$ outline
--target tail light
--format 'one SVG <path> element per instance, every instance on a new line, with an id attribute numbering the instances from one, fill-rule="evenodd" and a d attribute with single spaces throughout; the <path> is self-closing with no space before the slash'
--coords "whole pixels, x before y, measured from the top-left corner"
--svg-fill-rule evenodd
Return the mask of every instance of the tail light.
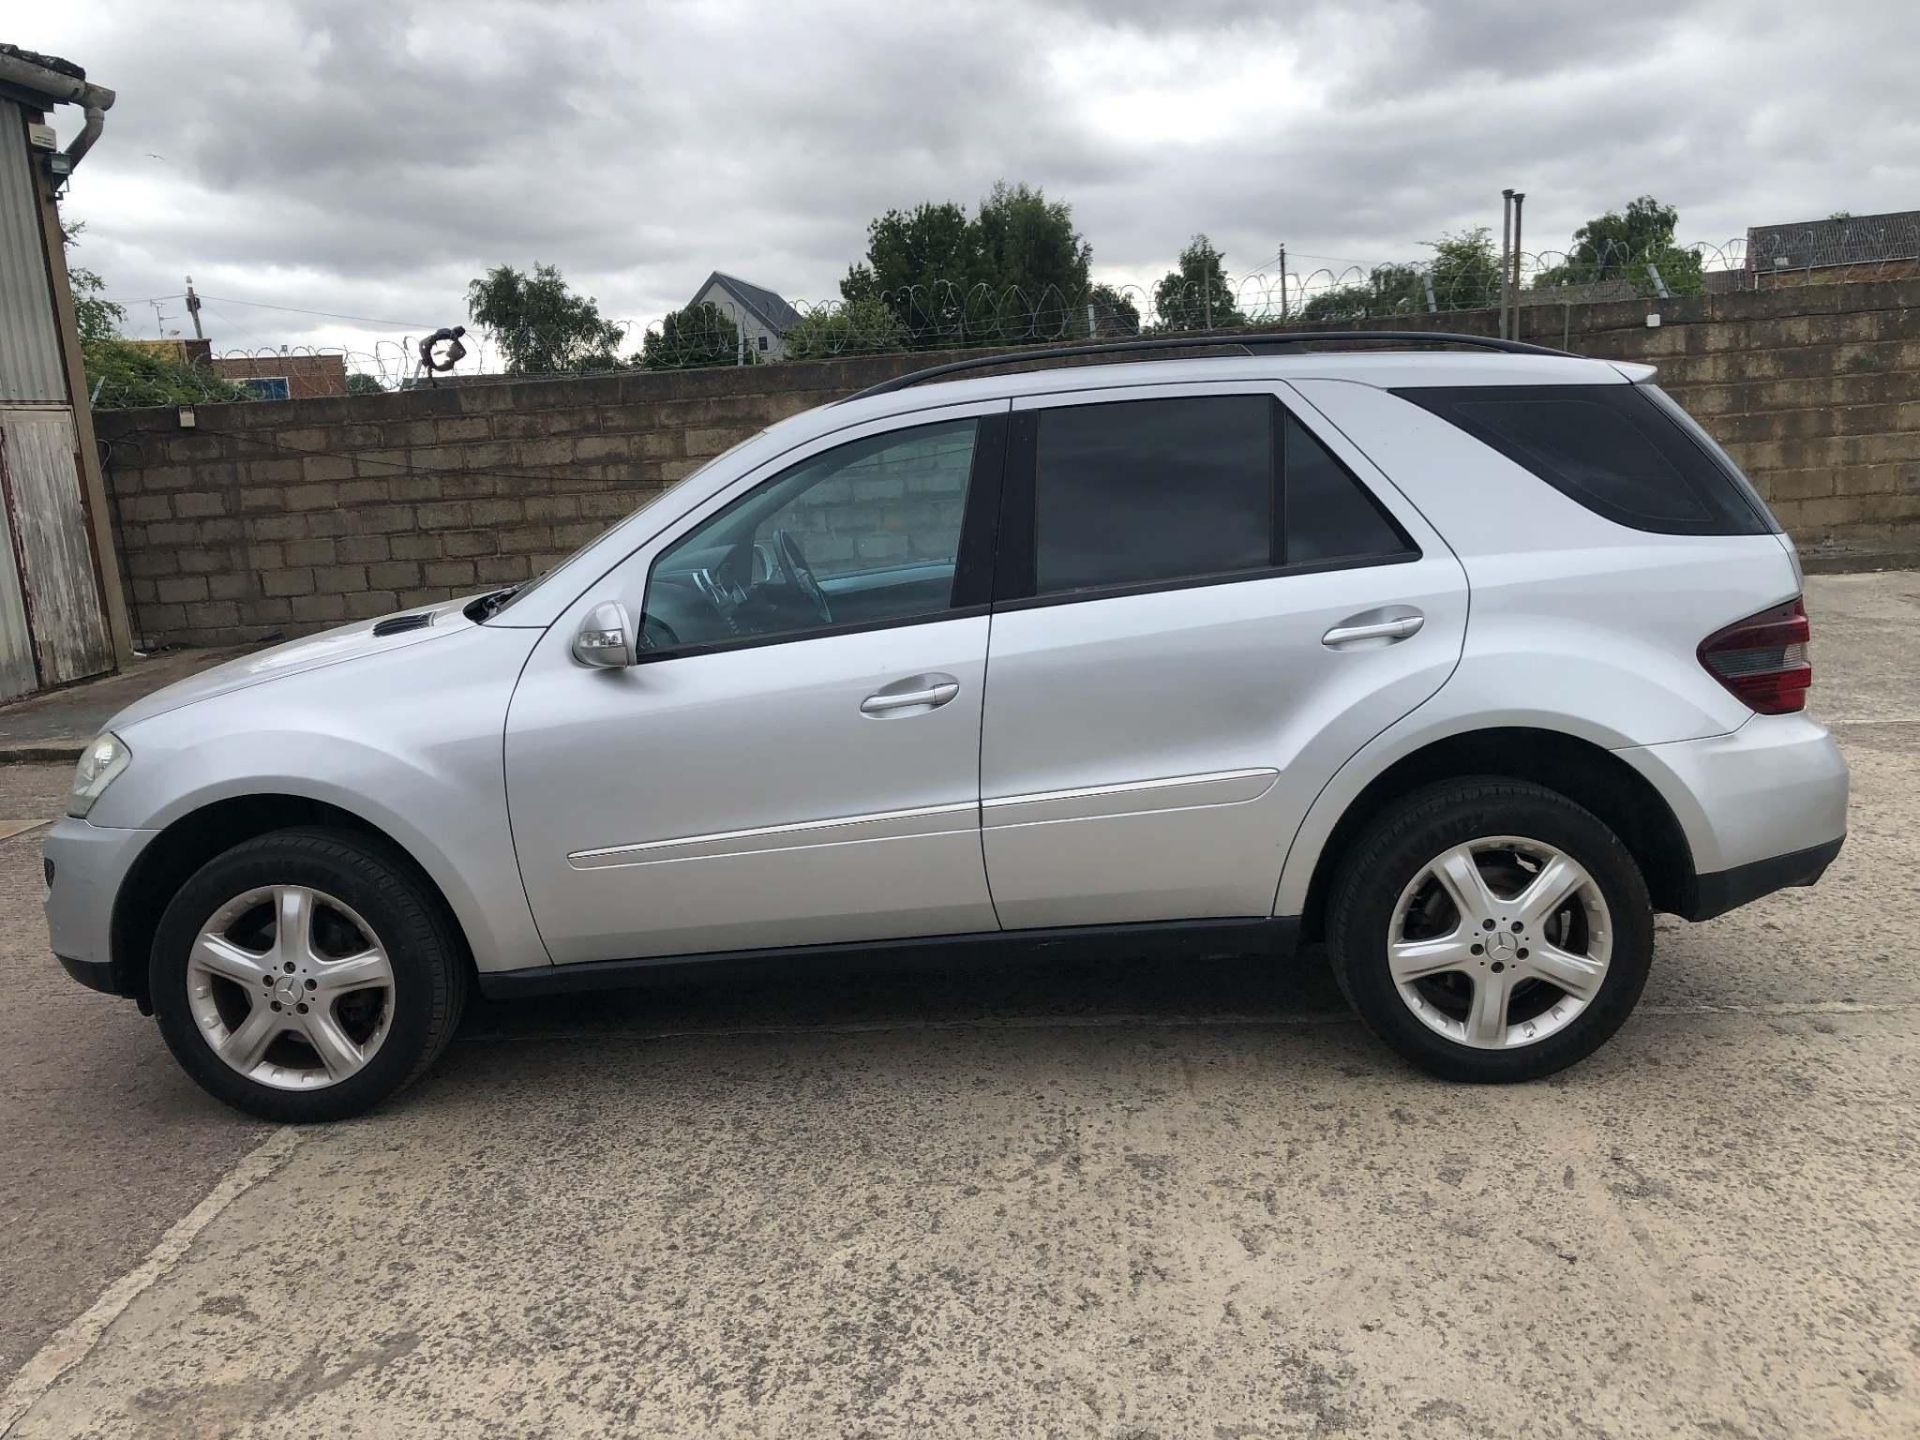
<path id="1" fill-rule="evenodd" d="M 1724 687 L 1759 714 L 1780 714 L 1802 711 L 1813 674 L 1808 657 L 1810 626 L 1801 597 L 1751 616 L 1710 635 L 1699 647 L 1699 660 Z"/>

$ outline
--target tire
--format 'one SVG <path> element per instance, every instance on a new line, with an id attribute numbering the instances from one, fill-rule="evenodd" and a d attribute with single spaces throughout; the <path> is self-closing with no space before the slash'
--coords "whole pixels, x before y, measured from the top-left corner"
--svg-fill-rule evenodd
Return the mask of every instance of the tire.
<path id="1" fill-rule="evenodd" d="M 179 1063 L 211 1095 L 248 1114 L 285 1124 L 330 1121 L 364 1113 L 422 1075 L 445 1048 L 458 1022 L 468 989 L 468 960 L 452 918 L 403 856 L 380 841 L 342 829 L 296 828 L 275 831 L 233 847 L 199 869 L 174 896 L 159 922 L 150 959 L 151 995 L 163 1036 Z"/>
<path id="2" fill-rule="evenodd" d="M 1542 785 L 1480 776 L 1442 782 L 1398 800 L 1368 825 L 1342 862 L 1329 896 L 1327 935 L 1336 980 L 1368 1029 L 1403 1057 L 1441 1079 L 1479 1083 L 1519 1082 L 1554 1074 L 1591 1054 L 1623 1024 L 1641 995 L 1651 964 L 1654 928 L 1646 884 L 1633 857 L 1608 827 L 1587 810 Z M 1558 909 L 1537 914 L 1563 882 L 1574 886 Z"/>

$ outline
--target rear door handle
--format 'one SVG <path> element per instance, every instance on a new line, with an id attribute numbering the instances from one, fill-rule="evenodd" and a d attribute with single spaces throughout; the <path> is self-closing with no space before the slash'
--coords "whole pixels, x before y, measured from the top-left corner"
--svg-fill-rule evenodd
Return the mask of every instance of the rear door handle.
<path id="1" fill-rule="evenodd" d="M 859 707 L 862 714 L 879 717 L 899 714 L 903 712 L 922 713 L 943 706 L 958 695 L 961 687 L 955 678 L 943 674 L 917 675 L 894 683 L 867 697 Z"/>
<path id="2" fill-rule="evenodd" d="M 1367 642 L 1393 643 L 1416 634 L 1424 626 L 1424 616 L 1418 612 L 1374 620 L 1354 616 L 1352 621 L 1330 629 L 1323 636 L 1322 644 L 1331 648 L 1355 647 Z"/>

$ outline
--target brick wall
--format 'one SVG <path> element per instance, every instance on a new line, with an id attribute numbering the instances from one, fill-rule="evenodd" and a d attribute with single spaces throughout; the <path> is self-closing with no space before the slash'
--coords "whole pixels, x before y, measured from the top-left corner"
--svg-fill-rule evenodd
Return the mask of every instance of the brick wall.
<path id="1" fill-rule="evenodd" d="M 196 430 L 182 430 L 171 408 L 98 415 L 136 635 L 146 643 L 219 644 L 296 633 L 525 579 L 700 464 L 768 423 L 945 356 L 923 354 L 687 372 L 519 382 L 362 397 L 198 407 Z M 1658 304 L 1664 324 L 1647 329 L 1648 301 L 1530 307 L 1521 313 L 1522 338 L 1598 356 L 1657 364 L 1665 385 L 1733 452 L 1801 544 L 1920 544 L 1920 280 L 1714 294 Z M 1395 326 L 1492 333 L 1491 311 L 1397 320 Z"/>

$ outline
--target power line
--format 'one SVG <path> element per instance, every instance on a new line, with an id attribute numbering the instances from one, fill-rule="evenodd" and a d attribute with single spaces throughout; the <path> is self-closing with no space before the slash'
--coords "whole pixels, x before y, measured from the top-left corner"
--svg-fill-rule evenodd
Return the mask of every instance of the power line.
<path id="1" fill-rule="evenodd" d="M 326 312 L 206 294 L 202 298 L 222 303 L 318 317 L 361 322 L 407 329 L 433 330 L 440 327 L 422 322 L 402 321 L 333 312 Z"/>

